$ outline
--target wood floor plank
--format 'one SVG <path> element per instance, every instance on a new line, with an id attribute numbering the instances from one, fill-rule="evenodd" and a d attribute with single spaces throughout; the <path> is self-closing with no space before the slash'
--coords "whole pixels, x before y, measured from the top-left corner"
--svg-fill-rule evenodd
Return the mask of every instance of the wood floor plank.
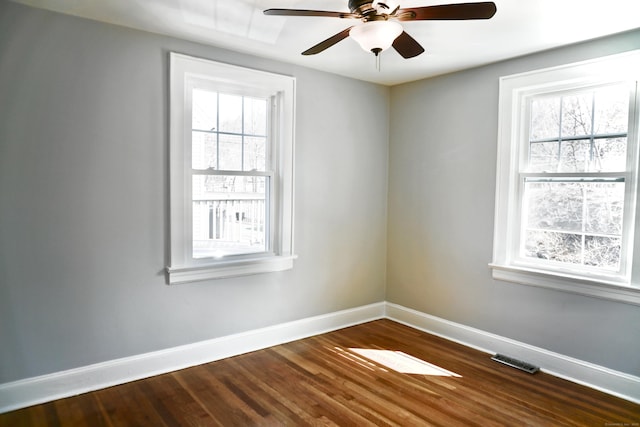
<path id="1" fill-rule="evenodd" d="M 56 417 L 61 420 L 61 424 L 68 424 L 80 427 L 102 427 L 109 426 L 94 395 L 90 394 L 85 394 L 73 398 L 63 399 L 53 402 L 56 413 Z"/>
<path id="2" fill-rule="evenodd" d="M 0 415 L 0 427 L 63 426 L 244 426 L 483 426 L 568 426 L 575 427 L 617 425 L 640 426 L 640 405 L 542 373 L 531 375 L 497 363 L 486 354 L 388 320 L 379 320 L 203 365 L 70 398 Z M 455 374 L 447 377 L 444 371 L 430 375 L 399 372 L 401 365 L 391 359 L 399 355 L 404 362 L 410 357 Z M 387 359 L 376 359 L 376 353 Z"/>
<path id="3" fill-rule="evenodd" d="M 292 404 L 303 410 L 309 416 L 312 423 L 328 424 L 333 425 L 335 416 L 347 421 L 352 415 L 348 414 L 336 403 L 332 406 L 330 411 L 326 405 L 327 397 L 322 391 L 316 379 L 312 376 L 305 375 L 289 364 L 273 350 L 264 351 L 260 366 L 267 368 L 258 374 L 262 382 L 267 382 Z M 260 367 L 254 365 L 254 369 Z"/>
<path id="4" fill-rule="evenodd" d="M 259 378 L 256 374 L 263 370 L 256 371 L 252 366 L 246 367 L 243 362 L 243 358 L 231 358 L 229 361 L 230 366 L 250 385 L 248 393 L 251 393 L 255 398 L 259 399 L 263 406 L 268 409 L 273 417 L 281 423 L 276 425 L 282 425 L 285 423 L 298 426 L 311 425 L 312 417 L 288 399 L 287 395 L 290 391 L 286 390 L 282 392 L 275 388 L 268 379 Z"/>
<path id="5" fill-rule="evenodd" d="M 231 390 L 225 384 L 226 373 L 210 372 L 208 368 L 212 365 L 201 366 L 200 369 L 187 369 L 174 374 L 179 380 L 182 385 L 194 396 L 196 396 L 199 403 L 219 425 L 227 426 L 230 425 L 254 425 L 258 423 L 262 417 L 258 414 Z"/>
<path id="6" fill-rule="evenodd" d="M 49 405 L 39 405 L 28 408 L 18 410 L 4 414 L 0 414 L 0 427 L 28 427 L 32 426 L 45 427 L 49 427 L 60 426 L 54 409 L 52 405 L 48 404 Z"/>
<path id="7" fill-rule="evenodd" d="M 155 410 L 149 399 L 142 393 L 136 381 L 118 386 L 112 387 L 94 392 L 104 409 L 104 413 L 112 426 L 137 426 L 152 425 L 162 427 L 167 425 L 162 418 Z M 62 426 L 72 426 L 72 424 L 65 424 Z"/>
<path id="8" fill-rule="evenodd" d="M 211 420 L 210 415 L 175 378 L 171 373 L 150 378 L 147 380 L 137 382 L 137 384 L 158 413 L 166 424 L 170 426 L 193 426 L 214 425 Z"/>

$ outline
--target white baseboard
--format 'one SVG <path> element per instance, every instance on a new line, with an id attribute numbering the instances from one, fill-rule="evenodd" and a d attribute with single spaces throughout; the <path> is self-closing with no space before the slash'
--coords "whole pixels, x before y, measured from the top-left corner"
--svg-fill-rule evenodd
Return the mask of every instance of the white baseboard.
<path id="1" fill-rule="evenodd" d="M 391 303 L 383 302 L 304 319 L 187 345 L 115 360 L 4 384 L 0 384 L 0 414 L 5 412 L 105 388 L 253 351 L 382 318 L 387 318 L 406 325 L 491 354 L 500 353 L 540 366 L 544 372 L 611 394 L 636 403 L 640 403 L 640 378 L 569 357 L 433 316 Z"/>
<path id="2" fill-rule="evenodd" d="M 490 354 L 500 353 L 539 366 L 542 371 L 561 378 L 605 392 L 636 403 L 640 403 L 640 377 L 627 374 L 530 345 L 453 322 L 398 305 L 386 302 L 385 307 L 386 318 Z"/>
<path id="3" fill-rule="evenodd" d="M 196 343 L 101 363 L 8 383 L 0 384 L 0 414 L 5 412 L 105 388 L 217 360 L 320 334 L 384 317 L 384 302 L 369 305 L 313 317 Z"/>

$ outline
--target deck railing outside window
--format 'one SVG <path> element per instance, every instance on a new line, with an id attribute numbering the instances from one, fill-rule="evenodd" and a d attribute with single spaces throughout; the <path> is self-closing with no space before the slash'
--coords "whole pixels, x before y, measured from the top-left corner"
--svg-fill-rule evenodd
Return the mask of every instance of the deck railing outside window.
<path id="1" fill-rule="evenodd" d="M 217 257 L 242 253 L 257 252 L 266 252 L 265 237 L 265 201 L 252 195 L 248 195 L 243 198 L 234 199 L 198 200 L 193 200 L 193 250 L 194 258 Z"/>

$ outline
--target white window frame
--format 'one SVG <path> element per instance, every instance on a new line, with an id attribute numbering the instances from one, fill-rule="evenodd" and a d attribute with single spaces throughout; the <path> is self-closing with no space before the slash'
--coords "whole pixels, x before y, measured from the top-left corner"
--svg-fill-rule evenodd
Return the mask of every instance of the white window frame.
<path id="1" fill-rule="evenodd" d="M 520 284 L 543 287 L 590 296 L 640 305 L 640 265 L 633 266 L 633 250 L 640 246 L 634 231 L 638 223 L 636 205 L 638 194 L 638 161 L 640 96 L 639 92 L 640 74 L 640 50 L 567 65 L 502 77 L 500 83 L 498 144 L 493 259 L 490 265 L 494 279 Z M 518 245 L 522 214 L 521 210 L 523 194 L 520 165 L 527 155 L 526 147 L 528 143 L 528 102 L 532 96 L 587 88 L 628 81 L 635 82 L 635 98 L 630 104 L 630 125 L 628 131 L 627 163 L 630 167 L 630 172 L 625 173 L 625 208 L 623 219 L 624 238 L 628 240 L 624 249 L 621 271 L 611 274 L 593 272 L 586 268 L 528 263 L 520 257 Z"/>
<path id="2" fill-rule="evenodd" d="M 173 284 L 287 270 L 293 268 L 293 233 L 295 86 L 295 78 L 227 64 L 171 52 L 169 56 L 170 70 L 170 142 L 169 158 L 170 176 L 170 262 L 166 269 L 169 284 Z M 255 254 L 240 255 L 220 258 L 193 258 L 191 139 L 191 92 L 194 87 L 267 98 L 272 102 L 269 118 L 270 136 L 270 162 L 268 166 L 270 179 L 267 216 L 269 220 L 268 251 Z"/>

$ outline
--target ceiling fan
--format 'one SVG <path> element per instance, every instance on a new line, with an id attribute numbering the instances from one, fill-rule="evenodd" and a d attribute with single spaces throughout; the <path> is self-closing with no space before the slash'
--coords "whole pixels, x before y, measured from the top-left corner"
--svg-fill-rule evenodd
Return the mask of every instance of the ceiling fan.
<path id="1" fill-rule="evenodd" d="M 412 58 L 424 52 L 424 48 L 412 37 L 406 32 L 398 21 L 447 20 L 460 20 L 489 19 L 496 13 L 496 5 L 492 2 L 485 2 L 450 4 L 409 8 L 391 7 L 388 0 L 348 0 L 348 6 L 351 12 L 341 12 L 295 9 L 268 9 L 263 12 L 267 15 L 317 17 L 329 17 L 347 19 L 358 19 L 363 22 L 349 27 L 303 52 L 302 55 L 314 55 L 319 53 L 350 36 L 356 40 L 365 51 L 372 52 L 377 56 L 383 51 L 392 46 L 403 58 Z"/>

